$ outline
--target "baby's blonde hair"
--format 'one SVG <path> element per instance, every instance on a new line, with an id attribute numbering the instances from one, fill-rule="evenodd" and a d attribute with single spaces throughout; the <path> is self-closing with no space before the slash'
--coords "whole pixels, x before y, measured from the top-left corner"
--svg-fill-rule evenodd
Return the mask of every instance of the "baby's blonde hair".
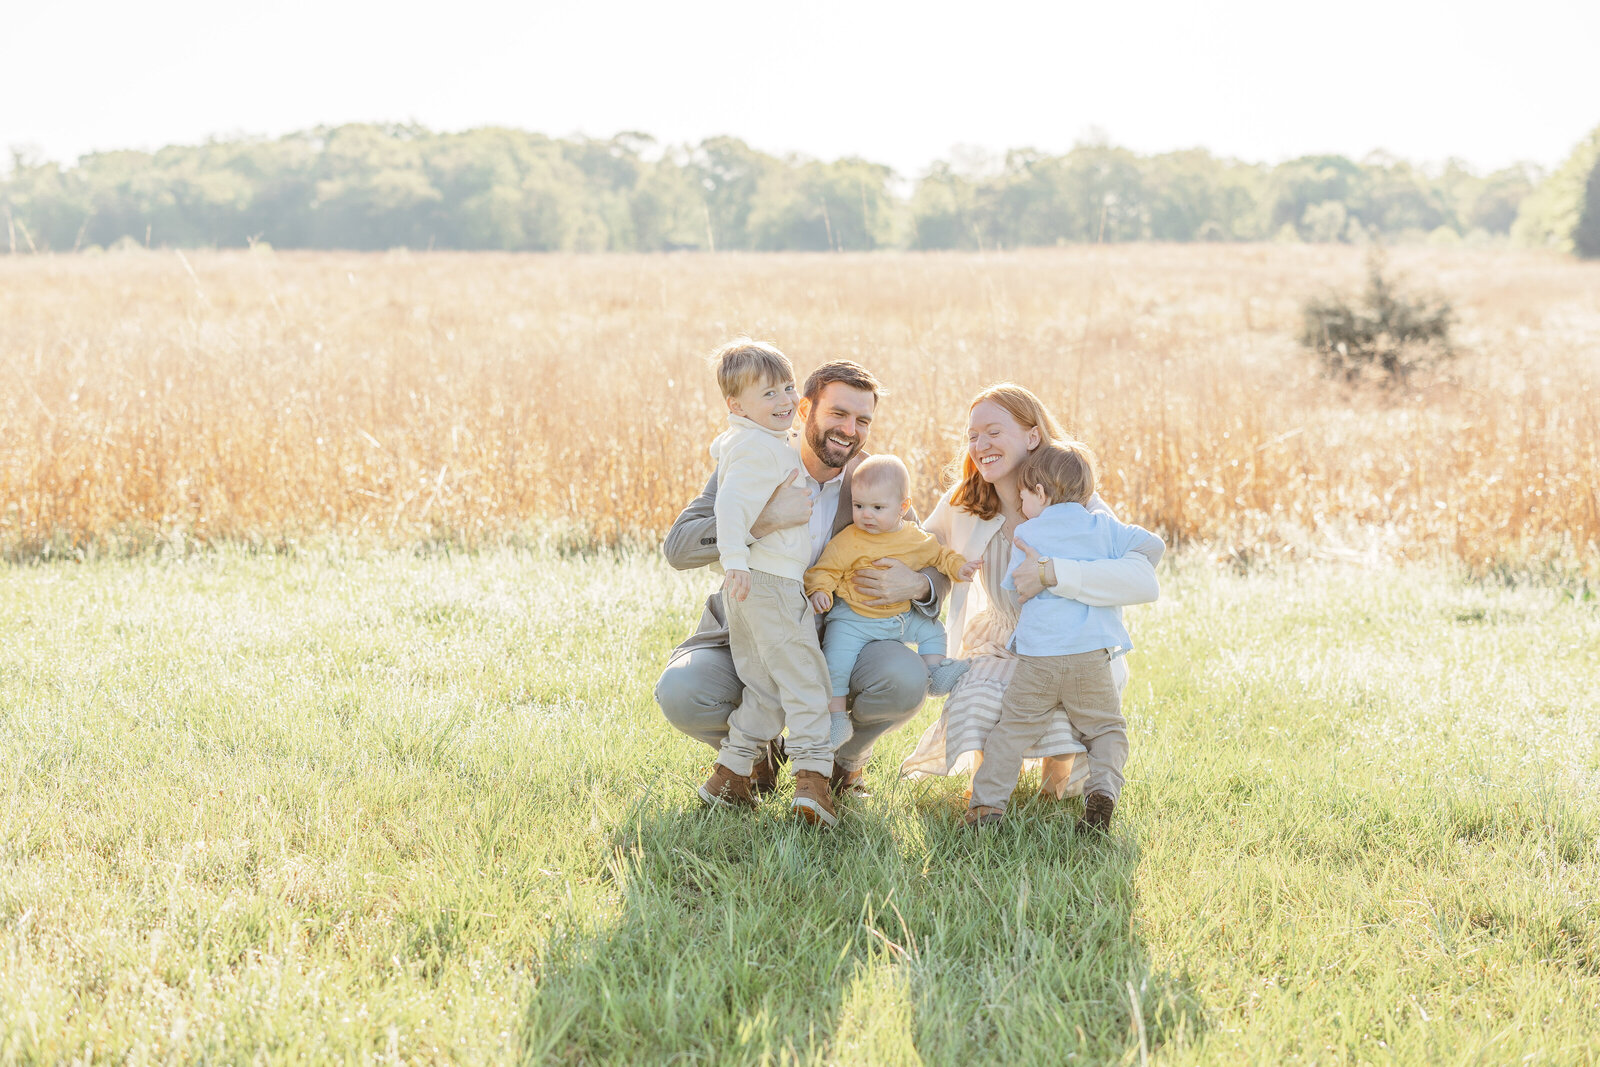
<path id="1" fill-rule="evenodd" d="M 1018 488 L 1042 488 L 1049 503 L 1087 503 L 1095 491 L 1095 475 L 1093 453 L 1079 441 L 1046 441 L 1029 453 L 1019 465 L 1016 474 Z"/>
<path id="2" fill-rule="evenodd" d="M 852 485 L 857 487 L 894 488 L 897 500 L 909 499 L 909 473 L 907 467 L 898 457 L 886 454 L 879 454 L 865 457 L 852 473 Z"/>
<path id="3" fill-rule="evenodd" d="M 795 380 L 794 368 L 787 357 L 773 344 L 740 337 L 723 345 L 713 352 L 709 360 L 714 367 L 719 386 L 725 398 L 732 398 L 752 385 L 770 383 L 780 384 Z"/>

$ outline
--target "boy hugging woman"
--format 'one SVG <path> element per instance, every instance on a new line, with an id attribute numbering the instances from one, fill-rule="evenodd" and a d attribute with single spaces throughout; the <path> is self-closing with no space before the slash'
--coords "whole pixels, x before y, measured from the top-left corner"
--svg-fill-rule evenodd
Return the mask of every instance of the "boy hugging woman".
<path id="1" fill-rule="evenodd" d="M 1019 778 L 1024 754 L 1042 738 L 1054 707 L 1063 707 L 1073 730 L 1087 751 L 1088 776 L 1081 830 L 1107 831 L 1123 784 L 1122 771 L 1128 755 L 1126 723 L 1111 667 L 1112 659 L 1132 649 L 1132 642 L 1116 611 L 1056 595 L 1047 589 L 1023 603 L 1010 645 L 1018 660 L 1014 676 L 1005 690 L 1000 718 L 984 742 L 983 759 L 973 776 L 970 806 L 962 822 L 969 827 L 999 822 Z M 1033 566 L 1051 559 L 1077 561 L 1120 559 L 1134 553 L 1160 555 L 1166 546 L 1154 533 L 1087 509 L 1096 489 L 1092 454 L 1080 443 L 1068 441 L 1040 443 L 1022 462 L 1017 473 L 1022 521 L 1016 528 L 1013 541 L 1045 554 Z M 1003 588 L 1015 591 L 1017 570 L 1030 564 L 1026 553 L 1014 544 Z"/>

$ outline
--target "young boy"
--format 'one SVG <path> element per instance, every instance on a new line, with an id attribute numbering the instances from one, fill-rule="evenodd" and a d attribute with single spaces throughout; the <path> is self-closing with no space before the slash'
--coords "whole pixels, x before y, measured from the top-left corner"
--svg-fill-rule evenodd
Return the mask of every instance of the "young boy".
<path id="1" fill-rule="evenodd" d="M 711 358 L 729 411 L 729 427 L 710 447 L 717 464 L 716 529 L 721 563 L 725 571 L 723 597 L 735 670 L 744 687 L 743 700 L 731 715 L 712 775 L 698 792 L 707 805 L 754 808 L 749 775 L 770 741 L 788 728 L 787 754 L 795 775 L 794 812 L 807 823 L 829 827 L 837 822 L 828 781 L 834 763 L 828 743 L 827 670 L 801 583 L 812 549 L 806 526 L 787 527 L 752 542 L 749 528 L 777 487 L 802 467 L 800 457 L 788 440 L 798 401 L 792 364 L 775 346 L 742 338 L 721 347 Z"/>
<path id="2" fill-rule="evenodd" d="M 1024 752 L 1041 738 L 1053 708 L 1060 703 L 1087 749 L 1088 773 L 1084 814 L 1078 828 L 1106 832 L 1122 786 L 1128 746 L 1120 695 L 1111 675 L 1111 660 L 1133 646 L 1114 609 L 1092 607 L 1045 590 L 1023 604 L 1011 644 L 1020 661 L 1005 694 L 1001 718 L 986 740 L 983 759 L 975 776 L 966 825 L 999 821 L 1019 777 Z M 1035 449 L 1021 464 L 1017 475 L 1024 521 L 1013 534 L 1044 557 L 1084 561 L 1120 558 L 1153 542 L 1158 557 L 1165 545 L 1152 533 L 1084 508 L 1094 491 L 1093 456 L 1080 443 L 1046 443 Z M 1027 557 L 1015 548 L 1002 587 L 1015 589 L 1014 576 Z"/>
<path id="3" fill-rule="evenodd" d="M 805 590 L 816 612 L 828 612 L 822 645 L 832 691 L 828 706 L 831 722 L 830 742 L 836 747 L 850 738 L 851 729 L 846 707 L 850 676 L 860 651 L 869 641 L 892 640 L 915 645 L 930 673 L 929 692 L 938 696 L 949 692 L 968 664 L 946 658 L 947 633 L 939 621 L 912 610 L 908 600 L 882 606 L 865 603 L 850 579 L 860 570 L 890 557 L 917 571 L 932 565 L 954 581 L 969 581 L 980 565 L 942 547 L 935 537 L 903 519 L 910 504 L 909 473 L 901 460 L 888 454 L 864 458 L 851 477 L 852 522 L 828 543 L 814 566 L 804 576 Z"/>

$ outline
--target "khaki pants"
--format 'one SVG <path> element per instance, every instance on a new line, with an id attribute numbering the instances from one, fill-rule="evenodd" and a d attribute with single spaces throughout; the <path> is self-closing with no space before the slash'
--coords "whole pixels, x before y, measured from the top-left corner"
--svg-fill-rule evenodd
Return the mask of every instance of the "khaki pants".
<path id="1" fill-rule="evenodd" d="M 751 589 L 746 601 L 726 600 L 731 650 L 737 674 L 745 689 L 740 705 L 729 715 L 727 736 L 722 743 L 717 761 L 735 773 L 746 775 L 765 753 L 765 744 L 788 728 L 787 753 L 793 769 L 831 774 L 834 754 L 828 746 L 829 728 L 827 667 L 819 645 L 813 611 L 799 581 L 753 570 Z"/>
<path id="2" fill-rule="evenodd" d="M 1042 738 L 1051 710 L 1059 703 L 1066 710 L 1070 723 L 1087 749 L 1088 776 L 1085 793 L 1101 792 L 1118 799 L 1123 782 L 1122 770 L 1128 755 L 1126 723 L 1120 709 L 1120 697 L 1112 677 L 1109 652 L 1104 649 L 1064 656 L 1020 656 L 1015 675 L 1005 692 L 1002 716 L 985 741 L 983 761 L 974 776 L 971 806 L 1005 807 L 1018 781 L 1024 752 Z"/>

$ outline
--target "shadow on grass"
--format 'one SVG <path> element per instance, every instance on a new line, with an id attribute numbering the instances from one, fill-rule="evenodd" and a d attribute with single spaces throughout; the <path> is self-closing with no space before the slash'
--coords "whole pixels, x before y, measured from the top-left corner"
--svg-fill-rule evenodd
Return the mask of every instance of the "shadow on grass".
<path id="1" fill-rule="evenodd" d="M 1152 972 L 1135 928 L 1133 877 L 1140 856 L 1128 836 L 1088 840 L 1075 833 L 1071 806 L 1022 800 L 1004 825 L 975 833 L 959 828 L 951 797 L 910 789 L 847 805 L 838 828 L 824 835 L 792 823 L 782 793 L 751 816 L 643 803 L 607 839 L 607 870 L 621 901 L 617 913 L 591 922 L 569 917 L 559 926 L 538 966 L 524 1016 L 523 1053 L 534 1062 L 954 1062 L 1060 1063 L 1072 1055 L 1087 1062 L 1136 1060 L 1168 1042 L 1184 1043 L 1203 1026 L 1201 1006 L 1186 979 Z"/>

